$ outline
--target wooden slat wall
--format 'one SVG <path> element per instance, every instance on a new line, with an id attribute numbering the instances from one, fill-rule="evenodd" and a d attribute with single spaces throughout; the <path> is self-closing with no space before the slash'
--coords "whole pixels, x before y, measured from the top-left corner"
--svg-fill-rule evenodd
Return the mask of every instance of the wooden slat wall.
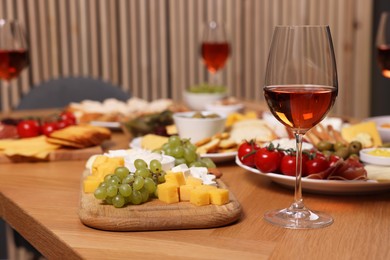
<path id="1" fill-rule="evenodd" d="M 9 89 L 2 88 L 1 93 L 3 111 L 16 106 L 22 96 L 34 86 L 49 79 L 61 76 L 89 76 L 110 81 L 135 96 L 149 100 L 157 98 L 171 98 L 181 102 L 182 92 L 186 87 L 208 80 L 208 74 L 199 56 L 199 44 L 201 39 L 202 25 L 207 21 L 213 19 L 225 21 L 232 48 L 232 54 L 221 76 L 223 83 L 227 85 L 231 94 L 244 99 L 259 101 L 263 100 L 261 89 L 273 26 L 281 24 L 329 24 L 332 32 L 339 74 L 339 97 L 333 112 L 337 114 L 361 117 L 369 115 L 371 17 L 372 1 L 368 0 L 243 0 L 107 0 L 62 0 L 58 1 L 42 0 L 33 1 L 19 0 L 0 0 L 0 18 L 18 19 L 25 25 L 30 45 L 31 64 L 18 79 L 12 82 Z"/>

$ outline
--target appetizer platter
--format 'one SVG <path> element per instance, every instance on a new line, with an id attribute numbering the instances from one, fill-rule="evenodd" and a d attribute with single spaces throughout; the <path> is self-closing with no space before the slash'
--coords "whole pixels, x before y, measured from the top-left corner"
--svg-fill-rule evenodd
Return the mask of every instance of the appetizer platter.
<path id="1" fill-rule="evenodd" d="M 193 166 L 189 167 L 186 163 L 175 166 L 175 161 L 173 157 L 147 151 L 125 150 L 116 150 L 102 155 L 95 155 L 88 160 L 83 178 L 79 214 L 81 222 L 88 226 L 102 230 L 119 231 L 162 230 L 202 228 L 218 227 L 233 223 L 241 217 L 241 205 L 220 178 L 221 174 L 217 169 L 213 168 Z M 183 141 L 176 136 L 169 141 Z M 190 145 L 187 141 L 183 145 Z"/>

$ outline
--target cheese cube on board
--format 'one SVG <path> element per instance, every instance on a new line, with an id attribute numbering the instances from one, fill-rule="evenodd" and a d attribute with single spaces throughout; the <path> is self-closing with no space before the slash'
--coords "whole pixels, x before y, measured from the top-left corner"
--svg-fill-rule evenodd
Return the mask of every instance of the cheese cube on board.
<path id="1" fill-rule="evenodd" d="M 166 203 L 170 204 L 179 202 L 178 188 L 175 184 L 169 183 L 165 182 L 167 183 L 160 184 L 157 186 L 158 192 L 158 199 Z"/>
<path id="2" fill-rule="evenodd" d="M 165 179 L 167 183 L 170 183 L 176 185 L 176 187 L 187 184 L 186 183 L 185 178 L 183 172 L 169 172 L 165 175 Z"/>
<path id="3" fill-rule="evenodd" d="M 186 180 L 186 184 L 187 184 L 191 185 L 196 186 L 202 185 L 203 183 L 202 179 L 196 178 L 192 176 L 188 176 Z"/>
<path id="4" fill-rule="evenodd" d="M 229 201 L 229 191 L 226 189 L 220 189 L 222 188 L 218 189 L 209 190 L 210 198 L 210 203 L 214 205 L 223 205 L 228 203 Z"/>
<path id="5" fill-rule="evenodd" d="M 85 193 L 93 193 L 99 185 L 101 180 L 92 178 L 88 178 L 83 181 L 83 188 Z"/>
<path id="6" fill-rule="evenodd" d="M 195 205 L 198 206 L 210 205 L 210 196 L 208 191 L 207 190 L 197 189 L 192 189 L 190 195 L 190 202 Z"/>
<path id="7" fill-rule="evenodd" d="M 191 192 L 195 187 L 195 186 L 190 184 L 186 184 L 179 187 L 180 201 L 190 201 L 190 198 Z"/>

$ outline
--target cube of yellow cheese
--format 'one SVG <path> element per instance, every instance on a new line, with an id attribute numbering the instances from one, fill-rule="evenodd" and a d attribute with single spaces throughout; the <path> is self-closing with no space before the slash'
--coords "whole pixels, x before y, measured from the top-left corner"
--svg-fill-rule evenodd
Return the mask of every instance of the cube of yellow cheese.
<path id="1" fill-rule="evenodd" d="M 93 193 L 99 185 L 102 182 L 99 179 L 87 178 L 83 181 L 83 189 L 85 193 Z"/>
<path id="2" fill-rule="evenodd" d="M 183 185 L 179 187 L 180 201 L 190 201 L 190 197 L 191 191 L 192 190 L 196 187 L 194 185 L 186 184 L 187 185 Z"/>
<path id="3" fill-rule="evenodd" d="M 179 202 L 178 187 L 174 184 L 168 183 L 165 183 L 157 185 L 158 199 L 166 203 L 174 203 Z"/>
<path id="4" fill-rule="evenodd" d="M 202 179 L 196 178 L 192 176 L 188 176 L 186 179 L 186 184 L 192 185 L 194 186 L 198 186 L 203 184 L 203 183 Z"/>
<path id="5" fill-rule="evenodd" d="M 107 174 L 113 174 L 114 172 L 117 167 L 124 166 L 124 161 L 123 157 L 111 157 L 113 158 L 109 158 L 104 162 L 97 166 L 96 171 L 96 173 L 92 173 L 98 176 L 102 181 Z"/>
<path id="6" fill-rule="evenodd" d="M 382 145 L 382 141 L 379 133 L 376 126 L 375 122 L 364 122 L 342 128 L 341 131 L 342 136 L 347 142 L 351 142 L 355 140 L 359 140 L 359 136 L 367 136 L 371 139 L 366 145 L 363 141 L 363 147 L 381 146 Z"/>
<path id="7" fill-rule="evenodd" d="M 196 189 L 191 190 L 190 195 L 190 202 L 195 205 L 198 206 L 209 205 L 210 203 L 210 196 L 208 191 L 196 188 Z"/>
<path id="8" fill-rule="evenodd" d="M 220 189 L 215 189 L 209 190 L 210 198 L 210 203 L 214 205 L 223 205 L 228 203 L 229 201 L 229 192 L 227 189 L 223 189 L 219 188 Z"/>
<path id="9" fill-rule="evenodd" d="M 169 171 L 165 176 L 165 180 L 168 184 L 169 183 L 176 185 L 176 187 L 178 187 L 186 184 L 185 179 L 183 172 L 173 172 Z"/>

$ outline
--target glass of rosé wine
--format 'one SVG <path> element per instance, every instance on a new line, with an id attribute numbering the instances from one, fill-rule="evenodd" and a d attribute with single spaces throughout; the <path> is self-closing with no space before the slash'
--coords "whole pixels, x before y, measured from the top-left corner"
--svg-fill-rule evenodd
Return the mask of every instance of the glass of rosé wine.
<path id="1" fill-rule="evenodd" d="M 264 216 L 265 220 L 273 224 L 287 228 L 296 229 L 307 229 L 324 227 L 333 223 L 333 218 L 326 213 L 313 211 L 306 207 L 303 201 L 301 184 L 302 170 L 302 140 L 305 133 L 321 121 L 333 106 L 338 92 L 338 85 L 336 64 L 330 30 L 329 26 L 276 26 L 273 35 L 266 70 L 265 83 L 263 89 L 266 101 L 271 112 L 282 124 L 291 129 L 294 134 L 296 142 L 296 176 L 294 201 L 288 208 L 268 211 Z"/>
<path id="2" fill-rule="evenodd" d="M 20 24 L 15 20 L 8 20 L 0 19 L 0 79 L 4 81 L 5 87 L 8 87 L 10 80 L 18 77 L 21 71 L 28 66 L 28 49 L 25 35 L 23 30 Z"/>
<path id="3" fill-rule="evenodd" d="M 228 41 L 224 24 L 219 22 L 214 21 L 210 21 L 205 24 L 203 31 L 203 35 L 201 45 L 201 56 L 205 65 L 209 72 L 211 77 L 211 83 L 219 83 L 217 79 L 217 72 L 222 69 L 225 65 L 230 53 L 230 45 Z"/>
<path id="4" fill-rule="evenodd" d="M 382 75 L 387 78 L 390 78 L 390 12 L 382 12 L 380 18 L 376 39 L 377 59 L 380 68 L 382 72 Z"/>

